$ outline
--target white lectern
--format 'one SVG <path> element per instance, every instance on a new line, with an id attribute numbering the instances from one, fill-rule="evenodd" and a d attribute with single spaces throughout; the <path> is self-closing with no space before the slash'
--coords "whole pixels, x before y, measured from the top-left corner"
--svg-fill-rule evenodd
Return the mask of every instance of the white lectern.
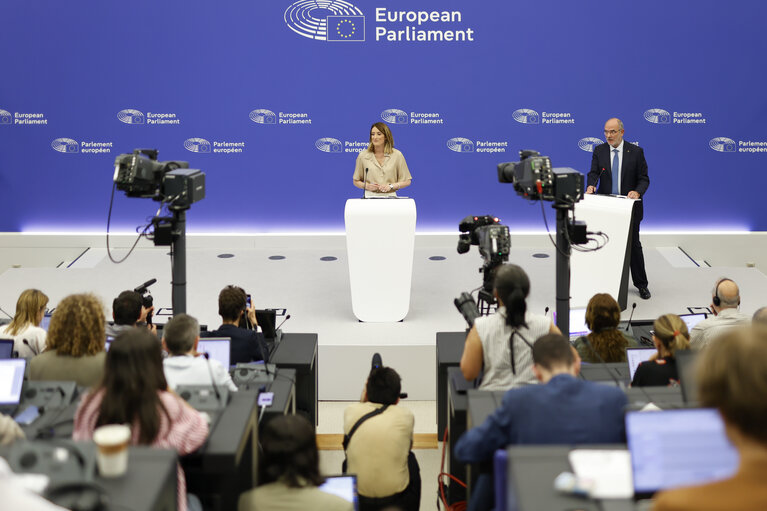
<path id="1" fill-rule="evenodd" d="M 594 232 L 601 231 L 609 235 L 609 241 L 602 249 L 592 252 L 581 252 L 573 250 L 571 258 L 571 308 L 585 308 L 590 298 L 597 293 L 608 293 L 615 297 L 622 309 L 626 308 L 631 245 L 631 231 L 632 213 L 636 200 L 621 197 L 587 194 L 575 206 L 575 219 L 587 222 L 588 231 Z"/>
<path id="2" fill-rule="evenodd" d="M 409 309 L 415 236 L 416 210 L 414 199 L 381 198 L 377 199 L 350 199 L 346 201 L 345 212 L 346 237 L 353 313 L 361 322 L 396 322 L 404 319 Z"/>

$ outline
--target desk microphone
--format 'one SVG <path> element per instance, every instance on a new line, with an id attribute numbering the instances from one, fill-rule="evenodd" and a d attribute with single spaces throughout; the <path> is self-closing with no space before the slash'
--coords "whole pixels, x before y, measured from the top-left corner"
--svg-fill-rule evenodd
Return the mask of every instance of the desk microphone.
<path id="1" fill-rule="evenodd" d="M 548 306 L 545 307 L 544 316 L 548 316 L 547 315 L 550 309 Z"/>
<path id="2" fill-rule="evenodd" d="M 632 305 L 632 311 L 631 311 L 627 326 L 626 325 L 625 331 L 628 332 L 630 328 L 631 324 L 631 321 L 633 317 L 633 314 L 636 308 L 637 304 L 635 301 Z"/>
<path id="3" fill-rule="evenodd" d="M 605 170 L 605 168 L 602 168 L 599 173 L 598 176 L 598 177 L 594 184 L 592 185 L 595 189 L 594 193 L 597 193 L 597 184 L 600 182 L 601 178 L 602 175 Z"/>
<path id="4" fill-rule="evenodd" d="M 27 339 L 23 338 L 25 339 L 22 339 L 23 344 L 27 346 L 33 354 L 33 355 L 37 355 L 39 354 L 35 348 L 29 343 Z"/>
<path id="5" fill-rule="evenodd" d="M 212 370 L 209 358 L 209 354 L 206 352 L 201 353 L 206 360 L 206 361 L 211 381 L 215 394 L 220 405 L 225 405 L 225 403 L 222 403 L 221 395 L 217 387 Z"/>
<path id="6" fill-rule="evenodd" d="M 363 185 L 363 199 L 367 198 L 366 195 L 366 183 L 368 171 L 368 168 L 365 168 L 365 175 Z"/>
<path id="7" fill-rule="evenodd" d="M 291 318 L 291 315 L 289 313 L 285 318 L 275 329 L 275 331 L 279 330 L 284 323 Z"/>

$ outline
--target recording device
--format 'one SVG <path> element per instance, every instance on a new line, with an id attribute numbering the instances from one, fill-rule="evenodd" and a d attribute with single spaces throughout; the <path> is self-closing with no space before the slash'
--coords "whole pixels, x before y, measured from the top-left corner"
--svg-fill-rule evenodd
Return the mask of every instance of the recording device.
<path id="1" fill-rule="evenodd" d="M 148 287 L 157 282 L 157 278 L 152 278 L 134 289 L 134 292 L 139 293 L 142 298 L 142 306 L 147 309 L 153 308 L 153 298 L 149 292 Z M 148 325 L 152 325 L 152 320 L 153 312 L 149 312 L 146 317 L 146 322 Z"/>
<path id="2" fill-rule="evenodd" d="M 246 309 L 248 309 L 251 307 L 252 303 L 251 295 L 247 293 L 246 298 Z"/>
<path id="3" fill-rule="evenodd" d="M 215 412 L 226 407 L 229 401 L 230 396 L 228 387 L 222 387 L 219 389 L 214 385 L 178 385 L 175 390 L 178 395 L 183 399 L 192 407 L 199 411 L 210 412 Z"/>
<path id="4" fill-rule="evenodd" d="M 584 180 L 582 173 L 570 168 L 552 168 L 550 158 L 546 156 L 541 156 L 539 152 L 532 150 L 520 150 L 520 162 L 504 162 L 497 165 L 499 183 L 512 183 L 518 194 L 529 200 L 542 200 L 568 204 L 574 204 L 582 199 Z"/>
<path id="5" fill-rule="evenodd" d="M 460 296 L 454 299 L 454 304 L 468 324 L 468 328 L 473 327 L 476 318 L 480 316 L 480 313 L 477 305 L 473 297 L 467 292 L 462 292 Z"/>
<path id="6" fill-rule="evenodd" d="M 274 381 L 276 368 L 275 364 L 259 363 L 254 363 L 240 363 L 236 364 L 235 368 L 232 372 L 232 377 L 233 381 L 238 388 L 249 388 L 253 385 L 259 385 L 268 384 Z"/>
<path id="7" fill-rule="evenodd" d="M 181 161 L 157 161 L 158 149 L 136 149 L 131 153 L 119 154 L 115 159 L 114 181 L 117 189 L 125 192 L 128 197 L 150 198 L 157 201 L 168 202 L 174 207 L 186 209 L 205 197 L 205 174 L 197 169 L 189 169 L 189 163 Z"/>
<path id="8" fill-rule="evenodd" d="M 488 215 L 482 216 L 467 216 L 459 224 L 460 233 L 457 248 L 459 254 L 467 253 L 471 245 L 477 245 L 484 262 L 478 272 L 483 273 L 483 284 L 479 292 L 479 309 L 481 314 L 486 314 L 490 312 L 490 307 L 496 302 L 493 293 L 495 269 L 509 259 L 511 243 L 508 226 L 501 225 L 499 218 Z"/>

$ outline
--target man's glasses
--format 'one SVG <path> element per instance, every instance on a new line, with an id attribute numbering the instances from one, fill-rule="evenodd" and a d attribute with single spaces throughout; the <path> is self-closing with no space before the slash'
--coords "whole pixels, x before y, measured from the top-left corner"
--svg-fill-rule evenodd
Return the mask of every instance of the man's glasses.
<path id="1" fill-rule="evenodd" d="M 604 134 L 607 135 L 615 135 L 619 133 L 624 130 L 604 130 Z"/>

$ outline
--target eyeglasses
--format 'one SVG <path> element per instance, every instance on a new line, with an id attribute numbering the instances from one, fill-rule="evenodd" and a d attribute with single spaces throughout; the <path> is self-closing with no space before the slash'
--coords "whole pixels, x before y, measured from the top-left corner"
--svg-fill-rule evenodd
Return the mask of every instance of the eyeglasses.
<path id="1" fill-rule="evenodd" d="M 615 135 L 619 133 L 624 130 L 604 130 L 604 134 L 607 135 Z"/>

